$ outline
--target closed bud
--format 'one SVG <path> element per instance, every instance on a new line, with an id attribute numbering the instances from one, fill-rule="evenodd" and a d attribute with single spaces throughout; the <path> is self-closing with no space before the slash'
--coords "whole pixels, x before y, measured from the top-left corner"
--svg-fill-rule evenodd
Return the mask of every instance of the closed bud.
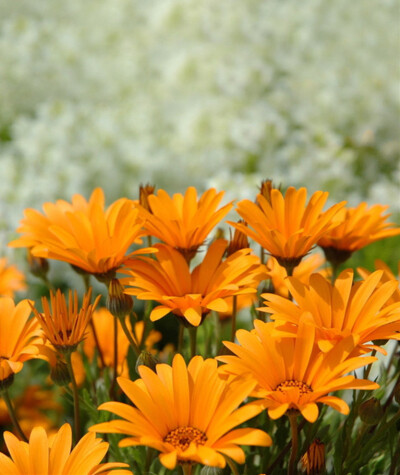
<path id="1" fill-rule="evenodd" d="M 132 311 L 133 305 L 133 301 L 132 297 L 124 293 L 124 289 L 118 279 L 114 278 L 110 282 L 109 287 L 108 294 L 106 302 L 106 306 L 110 313 L 116 317 L 122 319 Z"/>
<path id="2" fill-rule="evenodd" d="M 271 192 L 274 187 L 273 184 L 272 180 L 268 179 L 261 181 L 260 189 L 259 191 L 262 196 L 267 200 L 270 205 L 271 203 Z"/>
<path id="3" fill-rule="evenodd" d="M 140 365 L 141 366 L 143 365 L 149 368 L 155 372 L 156 368 L 156 366 L 159 362 L 158 357 L 149 352 L 145 350 L 143 350 L 138 357 L 136 363 L 135 368 L 136 372 L 140 375 L 138 370 Z"/>
<path id="4" fill-rule="evenodd" d="M 148 201 L 148 197 L 153 194 L 155 190 L 155 186 L 149 185 L 151 184 L 148 184 L 144 185 L 140 185 L 139 190 L 139 204 L 148 211 L 151 212 L 151 209 Z"/>
<path id="5" fill-rule="evenodd" d="M 204 466 L 200 472 L 200 475 L 222 475 L 224 471 L 225 470 L 218 467 Z"/>
<path id="6" fill-rule="evenodd" d="M 237 229 L 235 229 L 233 237 L 232 236 L 230 240 L 226 251 L 226 255 L 229 256 L 239 250 L 250 247 L 249 246 L 249 242 L 247 236 L 241 231 Z M 246 225 L 245 221 L 243 220 L 239 220 L 238 222 L 243 224 Z"/>
<path id="7" fill-rule="evenodd" d="M 380 403 L 378 399 L 374 398 L 370 398 L 362 403 L 359 407 L 358 412 L 360 418 L 365 424 L 370 425 L 375 425 L 380 421 L 383 416 L 383 410 Z"/>
<path id="8" fill-rule="evenodd" d="M 307 475 L 318 475 L 324 473 L 325 467 L 325 444 L 318 439 L 315 439 L 311 444 L 304 455 L 302 457 L 300 462 L 303 470 L 307 472 Z"/>
<path id="9" fill-rule="evenodd" d="M 49 264 L 47 259 L 40 257 L 34 256 L 28 248 L 28 253 L 27 258 L 30 271 L 34 276 L 41 278 L 45 278 L 49 269 Z"/>
<path id="10" fill-rule="evenodd" d="M 71 381 L 70 375 L 69 373 L 67 363 L 60 359 L 57 359 L 56 365 L 52 367 L 51 370 L 50 376 L 52 380 L 56 385 L 61 386 L 67 386 Z"/>

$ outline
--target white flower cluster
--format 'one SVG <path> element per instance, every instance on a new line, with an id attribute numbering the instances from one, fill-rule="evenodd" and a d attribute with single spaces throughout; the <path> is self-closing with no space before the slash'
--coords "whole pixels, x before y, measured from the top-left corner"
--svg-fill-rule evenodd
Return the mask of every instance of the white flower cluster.
<path id="1" fill-rule="evenodd" d="M 392 211 L 399 210 L 398 189 L 400 181 L 398 131 L 399 125 L 398 0 L 336 0 L 330 3 L 325 0 L 148 0 L 36 0 L 0 1 L 0 224 L 8 232 L 13 232 L 25 209 L 62 197 L 68 199 L 76 192 L 88 195 L 95 186 L 104 187 L 108 202 L 124 195 L 136 198 L 138 184 L 150 182 L 171 191 L 183 191 L 188 184 L 228 190 L 229 199 L 253 196 L 260 180 L 269 177 L 284 184 L 331 191 L 333 200 L 347 199 L 355 204 L 363 199 L 392 205 Z"/>

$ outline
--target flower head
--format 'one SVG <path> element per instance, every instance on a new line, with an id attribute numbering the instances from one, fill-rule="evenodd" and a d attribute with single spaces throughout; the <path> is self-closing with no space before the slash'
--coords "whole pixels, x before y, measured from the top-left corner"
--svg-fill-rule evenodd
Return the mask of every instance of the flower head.
<path id="1" fill-rule="evenodd" d="M 35 319 L 29 319 L 31 312 L 30 302 L 27 300 L 23 300 L 16 305 L 12 299 L 8 297 L 0 298 L 0 389 L 3 382 L 21 370 L 24 362 L 37 356 L 39 352 L 37 344 L 41 344 L 42 342 L 40 326 Z"/>
<path id="2" fill-rule="evenodd" d="M 9 265 L 6 258 L 0 258 L 0 296 L 10 297 L 13 298 L 16 291 L 24 290 L 26 289 L 25 278 L 24 274 L 14 265 Z"/>
<path id="3" fill-rule="evenodd" d="M 350 335 L 342 340 L 328 353 L 321 352 L 316 344 L 315 327 L 301 320 L 296 337 L 277 337 L 274 333 L 274 324 L 255 320 L 255 331 L 238 330 L 236 336 L 239 343 L 223 342 L 235 356 L 218 356 L 218 360 L 228 364 L 222 369 L 229 374 L 246 375 L 250 373 L 257 383 L 253 396 L 261 398 L 271 419 L 277 419 L 290 410 L 298 410 L 308 421 L 313 422 L 317 419 L 319 411 L 317 403 L 326 404 L 344 414 L 349 414 L 349 409 L 346 403 L 338 397 L 327 395 L 331 392 L 342 389 L 375 389 L 379 386 L 371 381 L 355 379 L 352 375 L 345 375 L 376 360 L 375 357 L 349 357 L 355 346 L 354 338 Z"/>
<path id="4" fill-rule="evenodd" d="M 350 335 L 354 336 L 357 346 L 357 350 L 362 352 L 369 351 L 373 348 L 381 349 L 368 344 L 371 340 L 390 339 L 400 340 L 400 300 L 390 305 L 385 305 L 395 292 L 399 283 L 395 280 L 382 283 L 382 271 L 377 271 L 372 274 L 364 281 L 353 283 L 353 270 L 347 269 L 340 274 L 333 285 L 322 276 L 314 273 L 310 278 L 309 284 L 304 284 L 294 277 L 289 277 L 287 286 L 293 296 L 294 302 L 273 294 L 261 294 L 266 299 L 267 307 L 260 309 L 271 314 L 271 318 L 280 324 L 286 323 L 287 330 L 295 332 L 301 319 L 306 314 L 309 321 L 316 328 L 319 348 L 324 351 L 328 351 L 342 339 Z"/>
<path id="5" fill-rule="evenodd" d="M 11 457 L 9 457 L 0 452 L 0 473 L 14 475 L 94 475 L 98 474 L 123 475 L 132 475 L 132 471 L 123 469 L 128 464 L 118 463 L 110 463 L 100 464 L 108 449 L 109 444 L 97 438 L 94 433 L 86 433 L 71 452 L 72 436 L 70 424 L 64 424 L 54 437 L 49 437 L 43 427 L 38 426 L 33 429 L 28 443 L 19 440 L 10 432 L 4 432 L 4 439 Z"/>
<path id="6" fill-rule="evenodd" d="M 223 219 L 232 207 L 230 203 L 217 210 L 224 192 L 217 193 L 213 188 L 207 190 L 199 199 L 195 187 L 189 187 L 184 195 L 177 193 L 171 197 L 163 190 L 159 190 L 156 194 L 152 194 L 147 197 L 150 212 L 142 206 L 141 214 L 145 219 L 144 227 L 146 232 L 182 252 L 186 259 L 190 260 L 215 226 Z"/>
<path id="7" fill-rule="evenodd" d="M 269 200 L 261 193 L 257 195 L 257 204 L 247 200 L 240 201 L 237 206 L 238 213 L 246 222 L 248 226 L 243 224 L 230 222 L 230 224 L 257 242 L 283 265 L 291 268 L 295 267 L 317 242 L 324 233 L 335 225 L 334 218 L 339 209 L 344 206 L 344 202 L 336 204 L 323 213 L 322 209 L 328 197 L 328 192 L 317 191 L 313 194 L 306 206 L 307 190 L 304 188 L 296 189 L 289 186 L 284 197 L 280 190 L 274 188 L 269 191 Z"/>
<path id="8" fill-rule="evenodd" d="M 39 313 L 34 307 L 33 309 L 34 313 L 41 326 L 44 333 L 47 338 L 57 351 L 62 353 L 75 351 L 78 344 L 83 340 L 87 326 L 100 297 L 99 295 L 93 304 L 90 304 L 91 296 L 91 289 L 85 294 L 81 308 L 79 306 L 77 292 L 69 291 L 68 304 L 64 294 L 58 289 L 56 293 L 50 292 L 50 306 L 46 297 L 42 297 L 42 301 L 43 313 Z"/>
<path id="9" fill-rule="evenodd" d="M 229 309 L 225 299 L 233 295 L 255 293 L 258 284 L 263 276 L 263 270 L 258 257 L 252 254 L 250 249 L 243 249 L 232 254 L 227 259 L 222 260 L 228 242 L 219 238 L 211 244 L 202 262 L 191 272 L 188 264 L 182 254 L 168 246 L 161 244 L 154 246 L 159 250 L 156 254 L 156 259 L 142 257 L 129 262 L 131 275 L 122 281 L 129 286 L 125 291 L 144 300 L 154 300 L 162 304 L 153 309 L 150 317 L 152 321 L 158 320 L 170 312 L 182 317 L 193 326 L 198 326 L 210 310 L 225 312 Z"/>
<path id="10" fill-rule="evenodd" d="M 141 445 L 152 447 L 160 451 L 159 457 L 162 464 L 171 470 L 179 463 L 201 463 L 205 465 L 223 467 L 226 463 L 223 455 L 227 455 L 240 464 L 246 459 L 239 444 L 267 446 L 271 444 L 271 438 L 261 430 L 249 428 L 233 429 L 238 425 L 258 414 L 263 409 L 256 404 L 249 404 L 236 409 L 250 393 L 255 384 L 244 378 L 229 382 L 220 378 L 216 360 L 210 359 L 204 360 L 199 356 L 194 357 L 187 367 L 181 355 L 177 354 L 174 358 L 172 365 L 160 364 L 156 366 L 156 373 L 144 366 L 138 367 L 142 379 L 134 381 L 120 377 L 118 383 L 133 405 L 107 401 L 98 408 L 109 411 L 123 418 L 96 425 L 88 429 L 100 432 L 125 434 L 127 438 L 121 440 L 119 445 L 123 447 Z"/>
<path id="11" fill-rule="evenodd" d="M 86 272 L 98 275 L 113 273 L 131 256 L 136 252 L 148 252 L 148 250 L 141 250 L 126 254 L 129 248 L 133 243 L 140 242 L 140 237 L 143 233 L 142 227 L 143 221 L 139 216 L 139 212 L 132 201 L 122 197 L 104 210 L 104 192 L 98 187 L 93 192 L 88 202 L 80 195 L 74 195 L 71 203 L 59 199 L 55 204 L 48 202 L 43 205 L 44 214 L 32 209 L 25 210 L 25 217 L 17 231 L 23 233 L 21 237 L 8 244 L 13 247 L 29 247 L 34 256 L 64 261 Z"/>

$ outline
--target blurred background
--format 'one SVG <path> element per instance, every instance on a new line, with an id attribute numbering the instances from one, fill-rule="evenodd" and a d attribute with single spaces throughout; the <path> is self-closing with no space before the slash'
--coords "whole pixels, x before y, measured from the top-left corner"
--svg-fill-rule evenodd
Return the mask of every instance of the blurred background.
<path id="1" fill-rule="evenodd" d="M 104 188 L 108 202 L 123 196 L 136 198 L 139 183 L 152 183 L 171 192 L 182 191 L 191 183 L 201 190 L 211 186 L 228 191 L 226 199 L 253 197 L 261 180 L 268 177 L 279 183 L 329 191 L 331 202 L 347 199 L 353 206 L 363 200 L 390 205 L 390 212 L 400 212 L 399 129 L 400 125 L 399 2 L 395 0 L 360 0 L 356 1 L 296 0 L 87 0 L 0 0 L 0 227 L 3 244 L 12 238 L 25 207 L 41 208 L 43 202 L 63 198 L 70 200 L 73 193 L 88 195 L 96 185 Z"/>

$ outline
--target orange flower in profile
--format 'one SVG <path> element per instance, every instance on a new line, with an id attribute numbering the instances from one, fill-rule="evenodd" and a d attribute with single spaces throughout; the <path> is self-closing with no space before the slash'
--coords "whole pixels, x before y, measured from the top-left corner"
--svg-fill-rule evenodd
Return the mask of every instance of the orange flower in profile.
<path id="1" fill-rule="evenodd" d="M 15 305 L 14 300 L 8 297 L 4 297 L 0 299 L 0 388 L 9 381 L 11 382 L 12 376 L 22 370 L 24 362 L 35 357 L 40 353 L 37 345 L 42 343 L 41 332 L 38 322 L 34 319 L 29 319 L 31 312 L 30 301 L 24 300 Z"/>
<path id="2" fill-rule="evenodd" d="M 0 258 L 0 296 L 10 297 L 13 298 L 16 291 L 26 290 L 25 275 L 14 265 L 8 265 L 7 258 Z"/>
<path id="3" fill-rule="evenodd" d="M 303 468 L 307 473 L 307 475 L 319 475 L 325 472 L 325 446 L 319 439 L 315 439 L 309 447 L 306 452 L 301 459 L 301 464 Z"/>
<path id="4" fill-rule="evenodd" d="M 121 280 L 124 284 L 132 287 L 127 288 L 125 292 L 143 300 L 154 300 L 162 304 L 153 309 L 150 316 L 151 321 L 158 320 L 170 312 L 183 318 L 193 326 L 199 326 L 210 309 L 219 312 L 225 312 L 229 309 L 225 298 L 235 295 L 256 293 L 256 289 L 263 276 L 263 268 L 260 264 L 259 258 L 251 253 L 251 249 L 241 249 L 222 261 L 223 256 L 227 247 L 227 240 L 219 239 L 211 244 L 202 262 L 191 273 L 188 264 L 182 254 L 170 247 L 163 244 L 159 244 L 155 246 L 158 250 L 156 254 L 156 260 L 144 257 L 131 261 L 130 277 Z"/>
<path id="5" fill-rule="evenodd" d="M 274 332 L 274 324 L 255 320 L 255 331 L 237 330 L 236 335 L 239 344 L 223 342 L 235 356 L 218 356 L 218 360 L 227 363 L 221 370 L 229 374 L 245 376 L 251 374 L 258 384 L 251 396 L 261 398 L 271 419 L 277 419 L 290 410 L 297 410 L 310 422 L 315 422 L 319 413 L 317 403 L 327 404 L 343 414 L 349 414 L 349 406 L 341 399 L 327 394 L 342 389 L 375 389 L 379 387 L 376 383 L 358 379 L 351 375 L 345 375 L 376 360 L 376 357 L 349 357 L 355 346 L 353 335 L 343 339 L 328 353 L 321 352 L 316 344 L 315 327 L 301 320 L 296 337 L 275 337 Z"/>
<path id="6" fill-rule="evenodd" d="M 387 305 L 400 301 L 400 260 L 398 263 L 398 276 L 396 277 L 386 263 L 380 260 L 376 260 L 374 264 L 376 269 L 383 271 L 381 282 L 383 282 L 398 280 L 399 284 L 396 290 L 386 304 Z M 364 268 L 356 268 L 361 277 L 365 280 L 372 273 Z"/>
<path id="7" fill-rule="evenodd" d="M 270 257 L 266 264 L 267 274 L 267 278 L 272 280 L 273 292 L 286 298 L 289 296 L 289 292 L 286 283 L 287 272 L 285 267 L 281 266 L 274 257 Z M 325 263 L 325 259 L 319 254 L 313 254 L 302 260 L 298 266 L 296 266 L 292 275 L 302 282 L 308 284 L 311 274 L 315 272 Z M 327 271 L 321 271 L 321 275 L 327 276 Z"/>
<path id="8" fill-rule="evenodd" d="M 144 228 L 148 234 L 155 237 L 182 252 L 188 261 L 196 254 L 197 250 L 212 230 L 226 215 L 232 207 L 230 203 L 217 210 L 223 196 L 223 192 L 218 193 L 212 188 L 208 190 L 198 199 L 197 192 L 194 187 L 189 187 L 184 195 L 177 193 L 171 197 L 163 190 L 158 190 L 157 194 L 150 194 L 147 198 L 150 211 L 141 206 L 141 214 L 145 219 Z"/>
<path id="9" fill-rule="evenodd" d="M 81 308 L 79 308 L 77 292 L 69 291 L 68 305 L 65 295 L 58 289 L 55 295 L 51 290 L 50 293 L 50 306 L 46 297 L 42 297 L 42 301 L 43 313 L 39 313 L 34 307 L 33 309 L 34 313 L 41 326 L 46 337 L 58 352 L 63 353 L 70 353 L 76 350 L 77 345 L 83 340 L 87 326 L 94 310 L 101 296 L 99 295 L 93 304 L 90 304 L 91 296 L 91 289 L 85 294 Z"/>
<path id="10" fill-rule="evenodd" d="M 267 446 L 272 444 L 269 435 L 259 429 L 247 428 L 233 429 L 238 425 L 250 419 L 262 411 L 262 407 L 256 404 L 248 404 L 237 409 L 254 388 L 255 383 L 243 378 L 230 382 L 220 378 L 216 360 L 210 359 L 204 360 L 199 356 L 194 357 L 187 367 L 181 354 L 176 354 L 171 366 L 164 364 L 158 364 L 155 372 L 144 366 L 139 366 L 140 380 L 133 381 L 120 377 L 118 383 L 133 405 L 116 402 L 105 402 L 98 409 L 109 411 L 123 418 L 95 425 L 88 429 L 98 432 L 125 434 L 127 436 L 118 443 L 122 447 L 141 445 L 152 447 L 161 452 L 159 456 L 161 463 L 171 471 L 178 464 L 188 464 L 199 463 L 209 466 L 226 467 L 225 455 L 240 463 L 244 463 L 245 455 L 239 444 Z"/>
<path id="11" fill-rule="evenodd" d="M 386 222 L 390 214 L 383 214 L 389 207 L 377 204 L 368 208 L 367 203 L 363 202 L 354 208 L 342 208 L 337 215 L 338 220 L 337 225 L 329 230 L 318 240 L 318 244 L 324 251 L 328 259 L 339 264 L 348 259 L 354 251 L 361 249 L 369 244 L 384 238 L 395 236 L 400 234 L 400 228 L 395 227 L 394 223 Z"/>
<path id="12" fill-rule="evenodd" d="M 379 351 L 384 350 L 368 343 L 374 340 L 400 339 L 400 301 L 384 306 L 398 288 L 398 282 L 394 280 L 382 283 L 382 271 L 377 271 L 372 274 L 364 281 L 353 283 L 353 272 L 350 268 L 340 274 L 334 285 L 318 274 L 312 274 L 308 285 L 302 283 L 294 277 L 288 277 L 288 287 L 293 297 L 294 302 L 273 294 L 261 294 L 266 301 L 267 307 L 258 309 L 271 314 L 271 318 L 276 321 L 277 325 L 285 323 L 284 328 L 295 333 L 301 319 L 306 314 L 308 321 L 316 328 L 319 348 L 323 351 L 329 351 L 341 340 L 349 335 L 353 335 L 357 346 L 356 352 L 367 352 L 374 348 Z"/>
<path id="13" fill-rule="evenodd" d="M 108 463 L 100 464 L 108 449 L 109 444 L 97 438 L 94 433 L 86 433 L 71 452 L 72 436 L 70 424 L 64 424 L 54 437 L 49 437 L 43 427 L 38 426 L 33 429 L 30 436 L 29 443 L 18 440 L 11 432 L 4 432 L 4 439 L 11 457 L 0 453 L 0 473 L 11 475 L 94 475 L 98 474 L 123 475 L 132 475 L 132 471 L 121 468 L 129 466 L 123 463 Z"/>
<path id="14" fill-rule="evenodd" d="M 270 190 L 269 200 L 259 192 L 257 196 L 257 204 L 247 200 L 240 201 L 237 206 L 237 211 L 247 224 L 228 222 L 233 226 L 257 242 L 284 266 L 291 271 L 311 249 L 321 237 L 325 233 L 335 225 L 334 218 L 339 209 L 344 206 L 345 202 L 341 202 L 322 212 L 323 208 L 328 196 L 327 192 L 318 191 L 313 194 L 306 206 L 307 191 L 305 187 L 297 190 L 293 187 L 289 187 L 284 197 L 280 190 L 274 188 Z"/>
<path id="15" fill-rule="evenodd" d="M 113 275 L 118 268 L 132 255 L 139 252 L 150 252 L 144 249 L 126 254 L 130 246 L 134 243 L 140 242 L 140 237 L 143 233 L 143 221 L 139 216 L 139 212 L 132 201 L 125 198 L 118 199 L 105 210 L 104 205 L 104 192 L 98 187 L 93 192 L 88 203 L 81 195 L 75 194 L 72 199 L 72 204 L 59 199 L 55 204 L 48 202 L 43 205 L 44 215 L 33 209 L 25 209 L 25 217 L 17 231 L 23 233 L 21 237 L 8 244 L 12 247 L 29 247 L 34 256 L 64 261 L 89 273 L 98 275 L 109 274 Z"/>

